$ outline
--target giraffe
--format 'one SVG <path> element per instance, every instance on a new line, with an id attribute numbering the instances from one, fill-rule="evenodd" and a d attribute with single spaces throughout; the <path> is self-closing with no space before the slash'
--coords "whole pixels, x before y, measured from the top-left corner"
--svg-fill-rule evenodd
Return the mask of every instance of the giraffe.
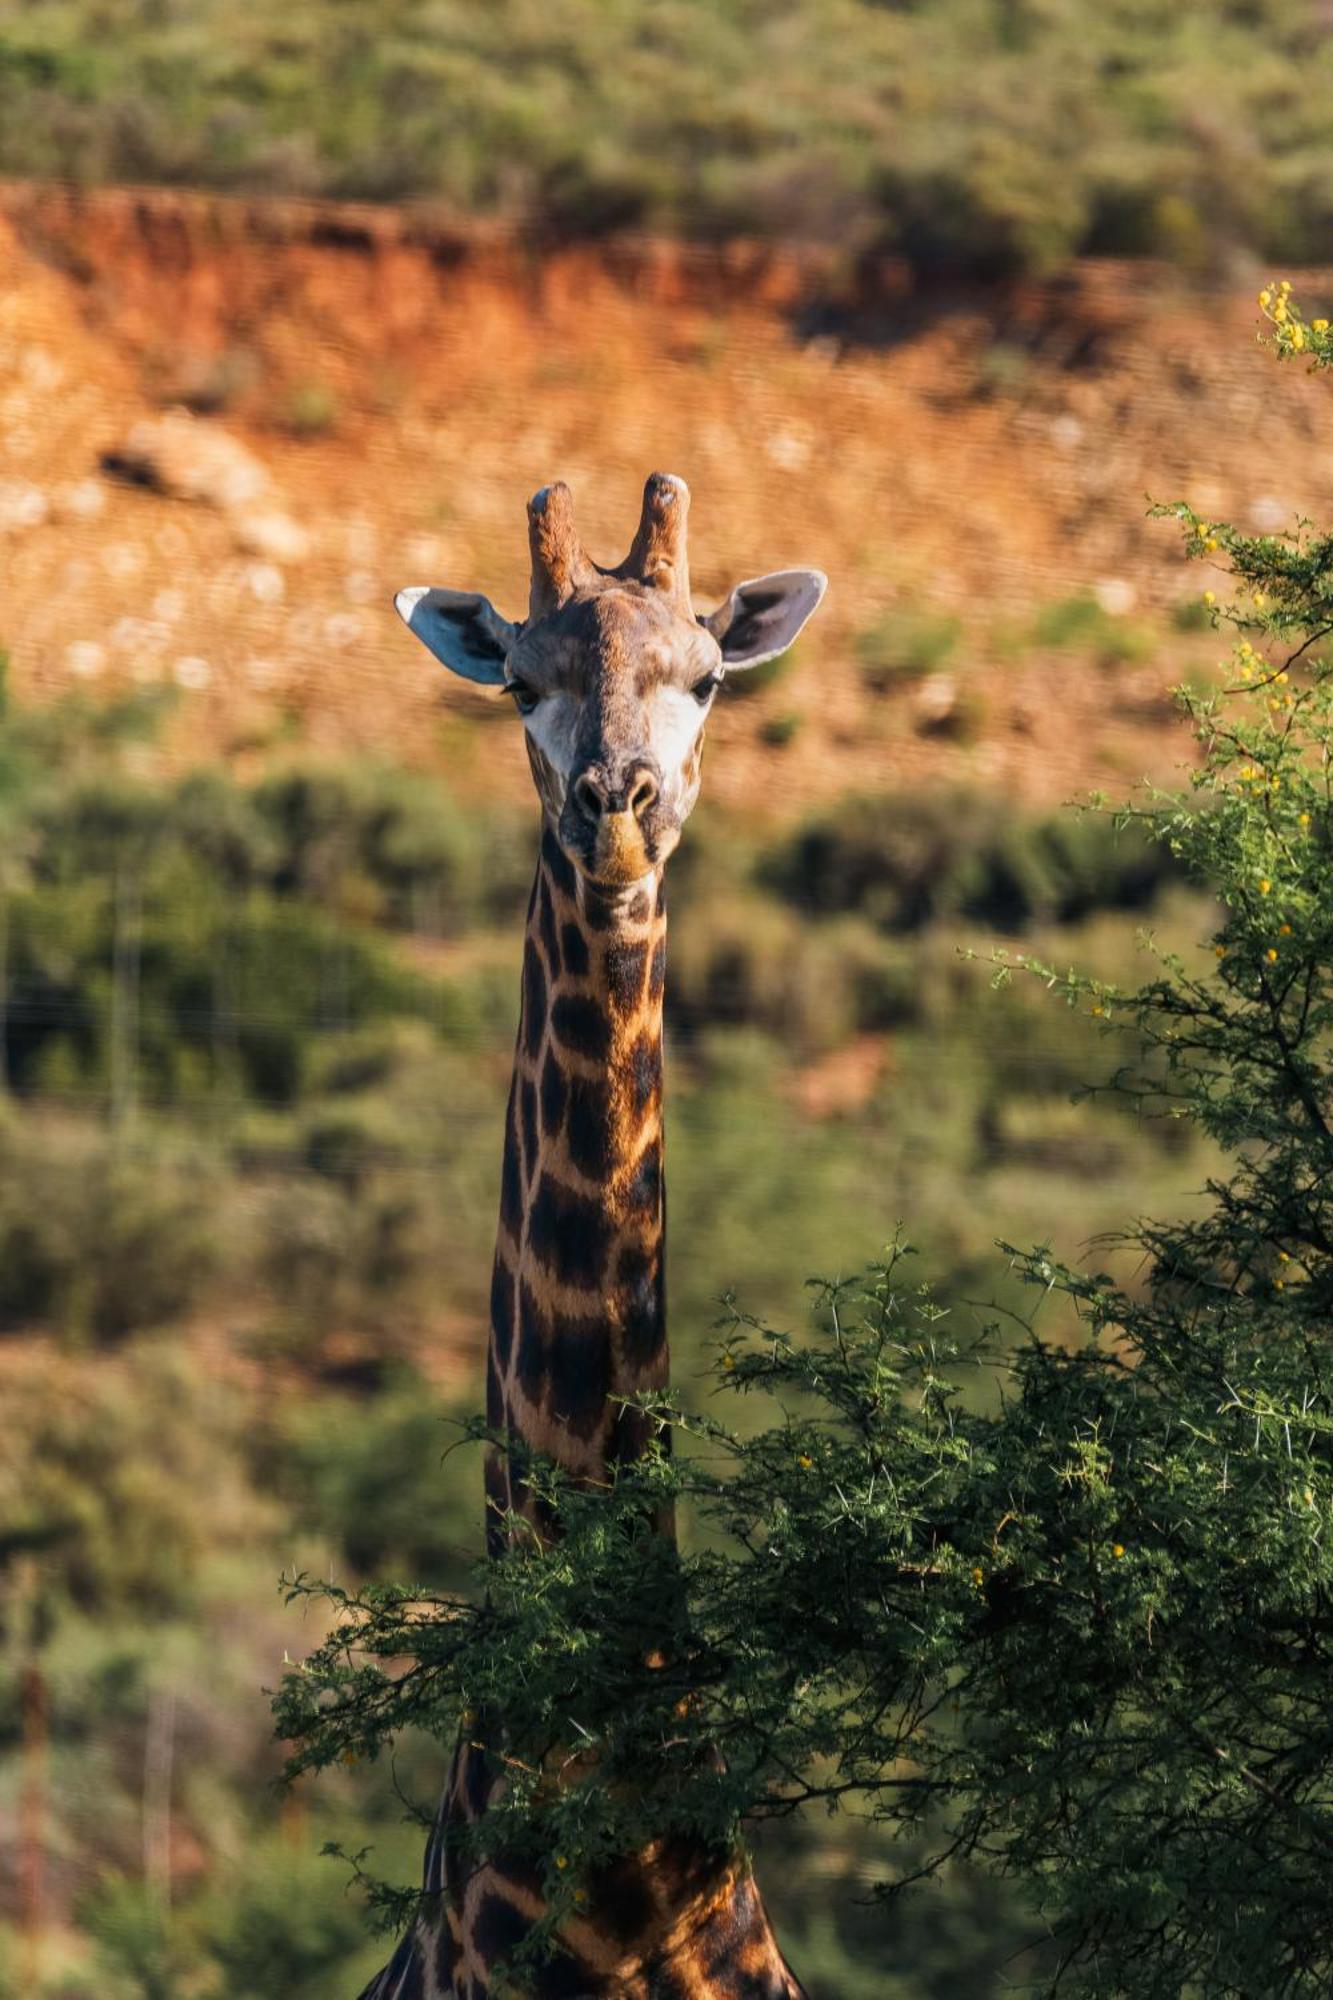
<path id="1" fill-rule="evenodd" d="M 542 812 L 540 851 L 525 933 L 519 1030 L 507 1113 L 487 1364 L 488 1424 L 592 1484 L 645 1448 L 646 1418 L 621 1400 L 667 1384 L 663 1283 L 662 1038 L 666 919 L 662 872 L 698 795 L 704 726 L 723 677 L 784 652 L 819 603 L 827 582 L 818 570 L 788 570 L 739 584 L 713 614 L 697 618 L 691 605 L 685 545 L 689 490 L 680 478 L 655 472 L 645 486 L 641 519 L 627 558 L 615 568 L 599 568 L 582 550 L 566 485 L 548 485 L 528 505 L 531 577 L 528 619 L 511 624 L 482 595 L 414 586 L 394 600 L 409 629 L 456 675 L 506 689 L 519 714 Z M 655 1845 L 595 1881 L 554 1955 L 534 1975 L 537 2000 L 795 2000 L 804 1991 L 783 1960 L 745 1859 Z M 499 2000 L 489 1969 L 511 1952 L 542 1907 L 539 1878 L 519 1864 L 464 1865 L 450 1836 L 485 1811 L 495 1763 L 483 1744 L 460 1738 L 426 1853 L 421 1900 L 413 1926 L 361 2000 Z M 486 1469 L 487 1547 L 498 1549 L 515 1514 L 546 1533 L 539 1503 L 504 1450 L 491 1450 Z"/>

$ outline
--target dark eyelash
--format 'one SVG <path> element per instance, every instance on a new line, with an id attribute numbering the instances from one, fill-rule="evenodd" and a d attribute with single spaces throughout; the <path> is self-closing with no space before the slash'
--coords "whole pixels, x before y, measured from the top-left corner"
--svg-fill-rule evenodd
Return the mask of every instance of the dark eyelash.
<path id="1" fill-rule="evenodd" d="M 522 680 L 514 679 L 507 683 L 507 691 L 513 695 L 520 714 L 532 713 L 540 699 L 540 693 Z"/>
<path id="2" fill-rule="evenodd" d="M 721 684 L 721 675 L 714 673 L 710 673 L 693 685 L 690 691 L 701 705 L 707 701 Z"/>

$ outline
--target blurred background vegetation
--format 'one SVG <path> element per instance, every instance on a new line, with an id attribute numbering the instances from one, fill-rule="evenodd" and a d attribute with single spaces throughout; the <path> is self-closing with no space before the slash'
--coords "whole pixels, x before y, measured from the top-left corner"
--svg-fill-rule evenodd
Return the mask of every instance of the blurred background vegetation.
<path id="1" fill-rule="evenodd" d="M 383 1769 L 279 1796 L 263 1686 L 312 1638 L 278 1603 L 278 1572 L 302 1565 L 349 1580 L 388 1574 L 458 1586 L 479 1543 L 480 1471 L 473 1453 L 448 1454 L 451 1420 L 474 1405 L 534 815 L 461 808 L 445 787 L 382 764 L 289 756 L 243 782 L 216 765 L 166 773 L 151 762 L 169 695 L 6 707 L 0 721 L 4 1098 L 0 1108 L 0 1361 L 8 1419 L 0 1472 L 0 1555 L 5 1587 L 0 1806 L 16 1838 L 0 1979 L 12 1993 L 268 1996 L 349 1992 L 378 1959 L 338 1865 L 316 1859 L 323 1838 L 375 1846 L 377 1869 L 410 1880 L 420 1835 L 401 1821 L 400 1783 L 426 1806 L 440 1774 L 427 1747 L 403 1776 Z M 791 1325 L 809 1272 L 851 1270 L 907 1213 L 955 1311 L 1006 1292 L 994 1237 L 1078 1245 L 1202 1178 L 1196 1140 L 1074 1093 L 1107 1077 L 1114 1054 L 1090 1021 L 1018 988 L 999 993 L 957 946 L 1003 937 L 1110 972 L 1127 970 L 1141 925 L 1202 937 L 1210 914 L 1161 851 L 1095 817 L 1022 818 L 997 797 L 883 794 L 834 807 L 761 844 L 739 823 L 703 811 L 673 869 L 670 1115 L 673 1346 L 678 1383 L 698 1395 L 706 1333 L 724 1291 Z M 873 1853 L 853 1823 L 774 1831 L 764 1861 L 776 1914 L 814 1991 L 847 1999 L 992 1991 L 1023 1930 L 996 1886 L 953 1880 L 954 1925 L 933 1898 L 891 1921 L 858 1905 Z"/>
<path id="2" fill-rule="evenodd" d="M 1047 267 L 1077 253 L 1156 254 L 1190 267 L 1241 250 L 1307 262 L 1322 255 L 1333 210 L 1327 136 L 1333 99 L 1333 51 L 1325 8 L 1308 0 L 1206 0 L 1172 8 L 1136 0 L 663 0 L 649 9 L 630 0 L 301 0 L 280 10 L 246 0 L 7 0 L 0 7 L 0 172 L 373 198 L 436 197 L 462 212 L 525 222 L 547 239 L 633 225 L 706 236 L 776 232 L 981 271 Z"/>

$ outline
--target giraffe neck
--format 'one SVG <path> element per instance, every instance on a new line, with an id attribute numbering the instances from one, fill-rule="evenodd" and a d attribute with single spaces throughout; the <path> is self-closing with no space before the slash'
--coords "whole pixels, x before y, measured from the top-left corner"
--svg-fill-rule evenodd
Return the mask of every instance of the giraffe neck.
<path id="1" fill-rule="evenodd" d="M 546 828 L 528 916 L 519 1031 L 507 1122 L 487 1375 L 489 1423 L 592 1483 L 645 1448 L 647 1421 L 617 1399 L 666 1385 L 668 1363 L 663 1306 L 664 1195 L 662 1170 L 661 1053 L 666 924 L 660 874 L 615 897 L 600 896 L 577 876 Z M 783 1961 L 747 1863 L 736 1854 L 676 1839 L 602 1868 L 590 1884 L 588 1903 L 532 1987 L 541 2000 L 664 2000 L 667 1993 L 705 2000 L 803 2000 L 803 1990 Z M 492 1969 L 543 1912 L 540 1871 L 522 1855 L 471 1867 L 457 1847 L 459 1830 L 485 1812 L 501 1772 L 494 1753 L 502 1718 L 478 1719 L 460 1738 L 425 1859 L 422 1900 L 416 1923 L 361 2000 L 487 2000 Z M 487 1459 L 488 1543 L 503 1546 L 506 1513 L 524 1514 L 544 1535 L 549 1527 L 521 1476 L 519 1454 L 498 1449 Z"/>
<path id="2" fill-rule="evenodd" d="M 663 1297 L 662 1034 L 666 918 L 660 872 L 615 895 L 599 892 L 576 873 L 546 825 L 530 904 L 524 950 L 521 1013 L 506 1128 L 499 1227 L 493 1273 L 487 1388 L 488 1422 L 591 1482 L 644 1448 L 647 1420 L 617 1399 L 665 1386 L 668 1364 Z M 510 1461 L 497 1453 L 487 1473 L 490 1527 L 498 1510 L 537 1511 Z"/>

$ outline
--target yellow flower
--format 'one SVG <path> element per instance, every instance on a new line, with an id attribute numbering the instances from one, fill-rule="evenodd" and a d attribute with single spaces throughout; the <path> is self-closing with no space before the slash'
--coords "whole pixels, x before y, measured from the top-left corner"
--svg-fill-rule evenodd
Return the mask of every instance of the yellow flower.
<path id="1" fill-rule="evenodd" d="M 567 1869 L 568 1863 L 567 1857 L 558 1853 L 555 1857 L 555 1864 L 558 1870 L 562 1871 Z"/>
<path id="2" fill-rule="evenodd" d="M 1262 609 L 1266 606 L 1267 600 L 1264 592 L 1255 592 L 1253 598 L 1253 602 L 1256 608 Z"/>
<path id="3" fill-rule="evenodd" d="M 1112 1548 L 1113 1557 L 1118 1558 L 1124 1557 L 1125 1549 L 1123 1544 L 1116 1542 Z"/>
<path id="4" fill-rule="evenodd" d="M 1286 936 L 1292 935 L 1292 926 L 1288 923 L 1283 923 L 1279 929 L 1279 935 Z"/>
<path id="5" fill-rule="evenodd" d="M 1280 1262 L 1285 1263 L 1290 1261 L 1290 1255 L 1283 1250 L 1279 1250 L 1278 1257 Z"/>
<path id="6" fill-rule="evenodd" d="M 1267 289 L 1262 289 L 1258 295 L 1258 302 L 1262 308 L 1266 308 L 1271 304 L 1271 292 Z"/>
<path id="7" fill-rule="evenodd" d="M 1304 330 L 1299 324 L 1291 329 L 1290 337 L 1293 348 L 1299 350 L 1303 349 L 1305 342 Z"/>
<path id="8" fill-rule="evenodd" d="M 811 1469 L 813 1465 L 813 1460 L 809 1455 L 803 1454 L 798 1455 L 798 1464 L 804 1469 Z"/>
<path id="9" fill-rule="evenodd" d="M 1274 1289 L 1281 1290 L 1285 1289 L 1285 1281 L 1277 1278 L 1274 1282 Z"/>
<path id="10" fill-rule="evenodd" d="M 1307 828 L 1310 823 L 1310 816 L 1308 812 L 1302 812 L 1299 816 L 1299 823 L 1302 828 Z"/>
<path id="11" fill-rule="evenodd" d="M 971 1572 L 972 1581 L 976 1587 L 980 1588 L 984 1582 L 984 1572 L 980 1566 L 974 1566 Z"/>
<path id="12" fill-rule="evenodd" d="M 1329 325 L 1328 319 L 1320 317 L 1313 320 L 1312 327 L 1314 331 L 1321 334 L 1327 332 Z"/>
<path id="13" fill-rule="evenodd" d="M 1215 594 L 1211 589 L 1203 591 L 1203 601 L 1206 605 L 1211 606 L 1216 602 Z"/>
<path id="14" fill-rule="evenodd" d="M 1092 1016 L 1103 1016 L 1105 1012 L 1104 1006 L 1100 1003 L 1094 1003 L 1091 1009 Z"/>
<path id="15" fill-rule="evenodd" d="M 1268 895 L 1271 890 L 1271 882 L 1269 878 L 1261 878 L 1258 885 L 1261 894 Z"/>
<path id="16" fill-rule="evenodd" d="M 1278 957 L 1278 951 L 1274 948 L 1270 947 L 1266 953 L 1266 957 L 1269 962 L 1275 962 Z"/>
<path id="17" fill-rule="evenodd" d="M 1216 945 L 1214 949 L 1215 958 L 1219 960 L 1223 959 L 1226 954 L 1226 947 L 1222 945 Z"/>
<path id="18" fill-rule="evenodd" d="M 1273 316 L 1276 322 L 1280 324 L 1286 321 L 1287 315 L 1287 306 L 1285 300 L 1280 299 L 1274 309 Z"/>
<path id="19" fill-rule="evenodd" d="M 725 1370 L 729 1371 L 734 1369 L 736 1364 L 734 1356 L 727 1354 L 724 1358 L 723 1365 Z"/>
<path id="20" fill-rule="evenodd" d="M 1307 1486 L 1303 1489 L 1303 1496 L 1307 1507 L 1313 1507 L 1315 1503 L 1315 1498 L 1314 1493 L 1311 1487 Z"/>

